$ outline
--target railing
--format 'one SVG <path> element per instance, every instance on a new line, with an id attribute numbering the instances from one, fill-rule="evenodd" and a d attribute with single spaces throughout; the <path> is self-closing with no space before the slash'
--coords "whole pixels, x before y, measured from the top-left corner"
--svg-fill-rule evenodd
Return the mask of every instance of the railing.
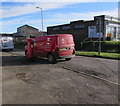
<path id="1" fill-rule="evenodd" d="M 95 41 L 93 43 L 93 50 L 95 48 L 97 40 L 98 41 L 100 40 L 98 39 Z"/>
<path id="2" fill-rule="evenodd" d="M 81 49 L 82 47 L 84 42 L 88 40 L 89 39 L 91 38 L 88 37 L 82 41 L 81 44 Z"/>
<path id="3" fill-rule="evenodd" d="M 91 42 L 92 40 L 93 39 L 88 37 L 82 41 L 81 44 L 81 49 L 83 47 L 83 43 L 89 39 L 90 39 Z M 92 45 L 93 45 L 93 50 L 95 47 L 98 40 L 99 42 L 99 39 L 98 39 L 94 41 Z"/>

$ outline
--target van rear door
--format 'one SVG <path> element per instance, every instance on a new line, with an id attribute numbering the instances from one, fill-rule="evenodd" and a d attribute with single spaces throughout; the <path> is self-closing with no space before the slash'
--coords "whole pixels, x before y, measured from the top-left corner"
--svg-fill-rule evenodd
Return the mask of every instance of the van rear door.
<path id="1" fill-rule="evenodd" d="M 59 47 L 65 47 L 74 46 L 74 44 L 73 37 L 71 36 L 64 36 L 66 37 L 61 36 L 63 37 L 58 37 L 58 43 Z"/>
<path id="2" fill-rule="evenodd" d="M 63 55 L 72 55 L 74 49 L 74 45 L 73 36 L 71 35 L 67 35 L 63 36 L 58 36 L 58 41 L 59 55 L 65 56 Z"/>

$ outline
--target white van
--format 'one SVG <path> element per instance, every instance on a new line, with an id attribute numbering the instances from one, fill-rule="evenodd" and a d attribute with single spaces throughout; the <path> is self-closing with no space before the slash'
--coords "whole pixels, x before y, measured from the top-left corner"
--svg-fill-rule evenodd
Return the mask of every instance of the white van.
<path id="1" fill-rule="evenodd" d="M 0 47 L 3 51 L 3 49 L 9 50 L 7 49 L 12 50 L 13 50 L 14 46 L 13 39 L 13 37 L 7 36 L 0 36 Z"/>

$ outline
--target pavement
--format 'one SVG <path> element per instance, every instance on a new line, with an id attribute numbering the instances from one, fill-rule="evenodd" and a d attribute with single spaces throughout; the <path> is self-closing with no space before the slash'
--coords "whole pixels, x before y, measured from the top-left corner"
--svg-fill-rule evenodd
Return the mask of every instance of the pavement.
<path id="1" fill-rule="evenodd" d="M 32 62 L 28 61 L 28 60 L 24 55 L 24 51 L 22 50 L 16 49 L 13 51 L 6 51 L 2 52 L 2 103 L 5 104 L 117 104 L 119 103 L 118 96 L 118 60 L 105 59 L 88 57 L 81 56 L 77 56 L 70 61 L 59 60 L 57 64 L 49 64 L 49 62 L 45 59 L 37 58 Z"/>

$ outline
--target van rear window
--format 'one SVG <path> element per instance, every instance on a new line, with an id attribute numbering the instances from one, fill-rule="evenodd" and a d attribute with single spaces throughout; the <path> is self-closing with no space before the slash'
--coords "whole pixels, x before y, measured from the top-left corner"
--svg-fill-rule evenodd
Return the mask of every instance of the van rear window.
<path id="1" fill-rule="evenodd" d="M 59 37 L 59 41 L 58 39 L 59 45 L 66 45 L 73 44 L 73 38 L 71 37 Z"/>

